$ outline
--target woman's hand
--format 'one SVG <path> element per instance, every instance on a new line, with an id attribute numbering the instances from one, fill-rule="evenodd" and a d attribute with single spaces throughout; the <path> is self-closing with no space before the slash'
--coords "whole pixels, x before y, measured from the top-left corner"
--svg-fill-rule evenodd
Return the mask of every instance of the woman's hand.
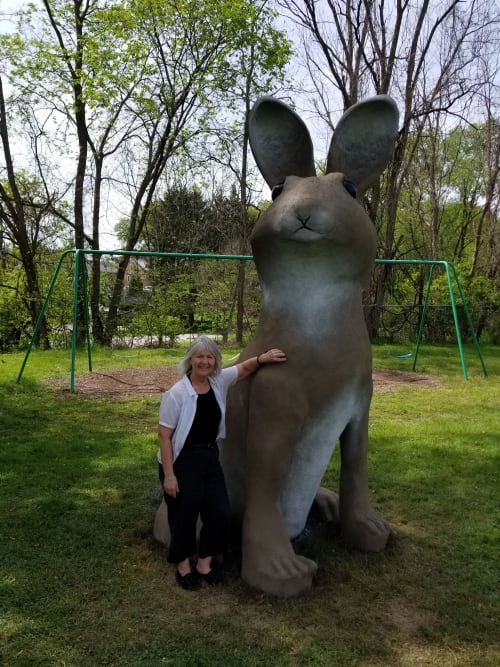
<path id="1" fill-rule="evenodd" d="M 281 349 L 273 348 L 248 359 L 238 364 L 237 363 L 238 375 L 238 380 L 241 380 L 254 373 L 265 364 L 280 362 L 284 362 L 287 360 L 286 355 Z"/>
<path id="2" fill-rule="evenodd" d="M 176 476 L 172 473 L 165 476 L 163 482 L 163 487 L 168 496 L 172 496 L 174 499 L 179 491 L 179 488 Z"/>
<path id="3" fill-rule="evenodd" d="M 262 353 L 258 355 L 257 360 L 260 366 L 264 364 L 280 362 L 286 361 L 286 356 L 285 352 L 280 349 L 274 348 Z"/>

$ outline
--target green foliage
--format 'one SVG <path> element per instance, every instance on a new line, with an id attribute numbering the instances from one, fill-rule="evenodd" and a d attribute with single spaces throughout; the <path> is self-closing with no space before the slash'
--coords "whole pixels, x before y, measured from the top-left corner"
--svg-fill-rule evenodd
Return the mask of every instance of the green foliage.
<path id="1" fill-rule="evenodd" d="M 144 289 L 144 285 L 141 278 L 136 271 L 131 276 L 128 287 L 128 295 L 131 297 L 137 297 L 143 294 Z"/>
<path id="2" fill-rule="evenodd" d="M 0 265 L 0 282 L 1 286 L 0 293 L 0 350 L 3 351 L 14 349 L 20 345 L 23 337 L 23 332 L 29 325 L 29 312 L 23 307 L 21 295 L 24 291 L 23 278 L 22 274 L 19 270 L 19 263 L 16 267 L 14 262 L 9 262 L 9 266 L 2 262 Z"/>
<path id="3" fill-rule="evenodd" d="M 467 302 L 467 307 L 477 333 L 477 325 L 481 322 L 480 334 L 486 342 L 497 342 L 500 334 L 500 286 L 497 279 L 490 279 L 483 276 L 471 277 L 466 266 L 459 264 L 456 268 Z M 457 339 L 451 316 L 451 307 L 444 309 L 443 305 L 449 303 L 449 290 L 446 275 L 440 275 L 433 283 L 430 300 L 431 306 L 441 306 L 434 310 L 431 308 L 427 325 L 427 333 L 432 341 L 443 342 Z M 463 340 L 471 340 L 470 333 L 462 301 L 457 295 L 457 313 L 461 333 Z"/>
<path id="4" fill-rule="evenodd" d="M 123 311 L 117 336 L 117 340 L 121 337 L 124 345 L 127 338 L 146 340 L 151 345 L 174 345 L 175 337 L 181 334 L 203 332 L 221 334 L 226 340 L 234 329 L 235 306 L 236 262 L 219 260 L 191 260 L 183 265 L 186 273 L 172 274 L 168 280 L 160 281 L 153 280 L 151 288 L 142 304 L 138 303 L 127 311 Z M 251 331 L 255 328 L 258 311 L 258 284 L 254 267 L 249 268 L 246 278 L 247 303 L 246 318 L 246 330 Z M 135 344 L 133 339 L 128 344 Z"/>
<path id="5" fill-rule="evenodd" d="M 5 259 L 0 264 L 0 348 L 4 351 L 25 347 L 29 342 L 33 328 L 29 308 L 30 295 L 26 283 L 26 276 L 22 269 L 22 264 L 18 251 L 9 256 L 6 254 Z M 38 247 L 36 256 L 40 289 L 43 290 L 45 285 L 42 258 L 44 254 L 42 247 Z"/>
<path id="6" fill-rule="evenodd" d="M 491 167 L 488 140 L 490 129 L 487 124 L 477 125 L 457 126 L 445 132 L 431 127 L 426 135 L 410 136 L 409 149 L 412 156 L 411 169 L 407 170 L 405 182 L 398 204 L 398 258 L 444 260 L 457 263 L 471 262 L 473 250 L 481 234 L 478 225 L 487 190 Z M 481 266 L 486 270 L 489 265 L 486 242 L 481 253 Z M 494 216 L 495 207 L 494 203 L 491 210 Z"/>
<path id="7" fill-rule="evenodd" d="M 144 327 L 144 331 L 162 341 L 166 336 L 171 342 L 174 335 L 196 331 L 218 332 L 227 337 L 232 326 L 235 310 L 236 262 L 226 260 L 194 260 L 183 258 L 165 258 L 152 256 L 149 260 L 148 281 L 151 291 L 147 308 L 134 312 L 134 327 Z M 152 252 L 214 254 L 235 252 L 235 231 L 240 223 L 240 205 L 234 192 L 228 198 L 219 192 L 210 200 L 205 199 L 199 190 L 178 186 L 170 189 L 161 200 L 156 201 L 150 208 L 143 234 L 142 250 Z M 255 323 L 257 297 L 254 284 L 253 291 L 246 295 L 249 305 L 247 326 L 251 327 Z M 250 290 L 256 279 L 253 272 L 245 283 Z M 168 322 L 168 332 L 164 327 Z M 157 333 L 152 333 L 154 326 Z"/>
<path id="8" fill-rule="evenodd" d="M 430 265 L 398 265 L 393 267 L 388 281 L 385 301 L 381 309 L 382 313 L 378 342 L 389 341 L 396 342 L 415 341 L 419 330 L 430 272 Z M 496 279 L 489 279 L 483 276 L 471 277 L 465 264 L 455 266 L 465 300 L 465 305 L 455 282 L 452 277 L 452 285 L 460 334 L 462 341 L 472 341 L 472 336 L 465 310 L 466 305 L 476 336 L 487 342 L 497 343 L 500 332 L 499 308 L 500 298 L 500 288 Z M 450 287 L 446 273 L 438 264 L 434 271 L 428 302 L 428 309 L 425 317 L 424 338 L 427 342 L 439 343 L 456 341 L 457 335 L 453 314 L 450 292 Z"/>
<path id="9" fill-rule="evenodd" d="M 252 76 L 242 78 L 259 86 L 262 75 L 267 77 L 262 89 L 268 89 L 274 77 L 279 78 L 290 53 L 289 44 L 273 25 L 276 17 L 264 3 L 258 4 L 244 0 L 209 0 L 168 3 L 152 0 L 106 3 L 93 0 L 89 2 L 46 2 L 42 6 L 30 5 L 19 11 L 18 32 L 2 36 L 8 81 L 21 93 L 16 110 L 24 117 L 49 117 L 51 122 L 44 124 L 43 141 L 52 153 L 66 156 L 78 149 L 79 177 L 74 197 L 75 245 L 84 247 L 83 217 L 90 210 L 95 222 L 102 217 L 101 204 L 109 194 L 108 184 L 120 182 L 120 196 L 123 200 L 122 186 L 130 194 L 130 214 L 122 234 L 125 247 L 133 249 L 138 241 L 155 192 L 168 163 L 199 137 L 206 137 L 216 124 L 213 119 L 223 109 L 246 108 L 240 94 L 242 50 L 256 50 L 251 60 Z M 108 309 L 106 337 L 112 335 L 121 288 L 118 281 Z M 92 245 L 100 248 L 98 231 L 94 222 Z M 234 133 L 221 139 L 224 148 L 236 138 Z M 175 251 L 187 242 L 181 234 Z M 210 239 L 211 246 L 221 242 Z M 94 200 L 86 193 L 95 193 Z"/>
<path id="10" fill-rule="evenodd" d="M 148 251 L 161 252 L 195 253 L 206 252 L 217 252 L 220 248 L 225 230 L 229 228 L 233 221 L 217 215 L 216 208 L 204 198 L 199 190 L 182 187 L 176 187 L 170 189 L 163 197 L 152 204 L 148 213 L 143 234 L 143 249 Z M 162 259 L 158 260 L 152 259 L 151 266 L 173 267 L 174 273 L 176 264 L 170 260 Z"/>
<path id="11" fill-rule="evenodd" d="M 234 325 L 236 302 L 236 284 L 238 264 L 236 261 L 227 262 L 223 261 L 208 261 L 201 264 L 198 274 L 199 296 L 197 300 L 197 312 L 201 314 L 199 331 L 209 330 L 222 335 L 225 340 L 235 331 Z M 248 336 L 255 330 L 258 316 L 259 304 L 258 281 L 254 265 L 247 262 L 245 277 L 245 331 Z"/>

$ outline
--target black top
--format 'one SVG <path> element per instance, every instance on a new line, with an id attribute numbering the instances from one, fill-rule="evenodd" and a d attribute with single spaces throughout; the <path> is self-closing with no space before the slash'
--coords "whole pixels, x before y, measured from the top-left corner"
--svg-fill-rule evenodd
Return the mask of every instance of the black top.
<path id="1" fill-rule="evenodd" d="M 203 394 L 198 394 L 196 411 L 192 426 L 186 439 L 185 445 L 191 445 L 209 442 L 215 442 L 217 437 L 221 416 L 221 410 L 218 404 L 212 386 L 209 391 Z"/>

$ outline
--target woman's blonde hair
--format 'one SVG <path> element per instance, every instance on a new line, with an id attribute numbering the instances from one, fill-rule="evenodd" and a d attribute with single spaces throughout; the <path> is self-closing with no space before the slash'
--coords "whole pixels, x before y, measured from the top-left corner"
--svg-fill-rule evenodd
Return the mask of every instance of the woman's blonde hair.
<path id="1" fill-rule="evenodd" d="M 222 369 L 222 356 L 218 346 L 212 339 L 205 335 L 201 335 L 191 343 L 182 360 L 178 365 L 178 371 L 180 375 L 189 374 L 192 368 L 191 358 L 201 351 L 206 351 L 214 357 L 215 361 L 215 366 L 212 375 L 218 375 Z"/>

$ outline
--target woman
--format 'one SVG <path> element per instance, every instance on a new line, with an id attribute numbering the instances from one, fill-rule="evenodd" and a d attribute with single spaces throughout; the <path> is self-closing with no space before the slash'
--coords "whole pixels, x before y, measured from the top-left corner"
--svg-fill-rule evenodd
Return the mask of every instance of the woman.
<path id="1" fill-rule="evenodd" d="M 230 386 L 254 373 L 264 364 L 287 361 L 285 353 L 278 349 L 272 349 L 223 370 L 221 354 L 217 345 L 207 336 L 200 336 L 190 346 L 178 368 L 182 378 L 163 395 L 160 410 L 159 429 L 160 449 L 158 457 L 160 478 L 168 511 L 171 540 L 167 561 L 176 564 L 176 581 L 185 590 L 197 590 L 203 580 L 210 584 L 221 583 L 222 572 L 212 568 L 212 558 L 225 550 L 230 518 L 229 503 L 223 473 L 219 462 L 218 439 L 225 437 L 225 413 L 227 393 Z M 196 568 L 192 571 L 190 559 L 197 551 L 196 527 L 199 515 L 202 524 L 200 532 Z"/>

